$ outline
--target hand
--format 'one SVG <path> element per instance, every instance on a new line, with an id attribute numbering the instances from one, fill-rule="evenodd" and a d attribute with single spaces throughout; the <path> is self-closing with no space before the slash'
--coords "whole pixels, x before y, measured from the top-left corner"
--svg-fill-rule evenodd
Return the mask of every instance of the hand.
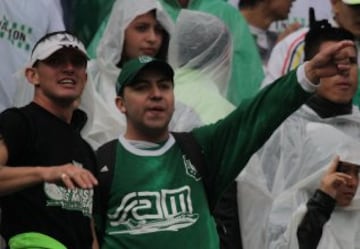
<path id="1" fill-rule="evenodd" d="M 331 162 L 329 167 L 322 179 L 321 182 L 320 189 L 335 199 L 336 197 L 338 188 L 342 185 L 347 183 L 352 177 L 349 175 L 344 173 L 338 172 L 337 173 L 337 168 L 339 161 L 339 156 L 336 156 Z"/>
<path id="2" fill-rule="evenodd" d="M 98 182 L 91 172 L 81 167 L 76 166 L 73 164 L 69 163 L 64 165 L 59 166 L 47 167 L 42 168 L 43 170 L 43 179 L 45 182 L 58 183 L 60 180 L 68 189 L 73 189 L 76 187 L 86 189 L 92 188 L 98 184 Z"/>
<path id="3" fill-rule="evenodd" d="M 335 43 L 334 45 L 330 46 L 323 50 L 322 50 L 309 61 L 305 65 L 305 71 L 306 77 L 313 83 L 317 85 L 321 77 L 328 77 L 333 76 L 339 73 L 344 70 L 349 70 L 352 65 L 348 63 L 350 56 L 345 48 L 352 46 L 355 46 L 353 41 L 345 40 Z"/>

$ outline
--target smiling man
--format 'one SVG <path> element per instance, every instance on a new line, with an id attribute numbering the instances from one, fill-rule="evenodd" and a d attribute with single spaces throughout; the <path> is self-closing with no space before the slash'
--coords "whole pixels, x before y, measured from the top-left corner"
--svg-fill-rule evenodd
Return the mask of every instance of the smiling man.
<path id="1" fill-rule="evenodd" d="M 10 248 L 24 248 L 25 245 L 32 248 L 50 248 L 50 242 L 61 246 L 52 248 L 90 249 L 95 242 L 91 227 L 93 188 L 98 182 L 93 175 L 96 163 L 95 157 L 91 148 L 81 137 L 79 133 L 86 121 L 86 114 L 76 108 L 87 79 L 86 69 L 87 61 L 86 51 L 82 43 L 74 36 L 66 32 L 55 32 L 47 35 L 39 40 L 32 51 L 30 65 L 25 71 L 28 81 L 34 86 L 35 90 L 33 101 L 25 107 L 9 109 L 0 114 L 0 196 L 2 212 L 1 232 Z"/>

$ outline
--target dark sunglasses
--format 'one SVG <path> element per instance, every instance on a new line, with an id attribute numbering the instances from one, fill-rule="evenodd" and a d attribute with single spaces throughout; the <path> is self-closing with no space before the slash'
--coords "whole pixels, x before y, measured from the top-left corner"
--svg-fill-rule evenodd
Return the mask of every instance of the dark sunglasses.
<path id="1" fill-rule="evenodd" d="M 60 52 L 56 52 L 49 57 L 41 61 L 42 62 L 48 66 L 53 67 L 57 67 L 65 65 L 69 63 L 75 67 L 81 68 L 82 67 L 86 67 L 87 65 L 87 58 L 83 55 L 79 53 L 66 53 L 62 51 L 58 51 Z"/>

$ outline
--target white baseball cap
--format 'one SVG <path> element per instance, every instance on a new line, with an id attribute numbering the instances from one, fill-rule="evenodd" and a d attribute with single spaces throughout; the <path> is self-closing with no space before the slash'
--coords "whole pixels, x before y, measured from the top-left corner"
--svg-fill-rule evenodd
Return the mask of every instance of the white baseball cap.
<path id="1" fill-rule="evenodd" d="M 342 0 L 345 4 L 352 5 L 360 4 L 360 0 Z"/>
<path id="2" fill-rule="evenodd" d="M 42 39 L 40 39 L 33 49 L 30 59 L 30 65 L 34 65 L 35 62 L 39 60 L 43 60 L 47 58 L 57 51 L 63 48 L 72 48 L 77 50 L 83 54 L 87 58 L 88 58 L 86 50 L 82 42 L 75 36 L 65 31 L 59 31 L 61 32 L 56 32 L 45 35 Z"/>

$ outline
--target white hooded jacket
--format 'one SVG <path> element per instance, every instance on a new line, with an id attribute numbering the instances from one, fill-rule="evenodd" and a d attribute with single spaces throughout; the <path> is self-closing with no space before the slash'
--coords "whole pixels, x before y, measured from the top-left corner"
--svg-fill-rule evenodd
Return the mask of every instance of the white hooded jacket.
<path id="1" fill-rule="evenodd" d="M 267 248 L 265 244 L 265 226 L 275 198 L 284 191 L 290 188 L 302 179 L 319 169 L 319 165 L 323 166 L 329 162 L 329 158 L 320 158 L 316 152 L 325 146 L 330 149 L 329 145 L 333 135 L 330 133 L 325 137 L 319 140 L 317 145 L 312 144 L 312 150 L 308 151 L 309 141 L 313 141 L 313 133 L 310 133 L 308 127 L 315 124 L 321 127 L 331 126 L 353 138 L 360 139 L 360 113 L 357 107 L 353 106 L 353 113 L 329 118 L 321 118 L 311 109 L 307 105 L 303 105 L 300 109 L 288 118 L 275 132 L 258 152 L 254 154 L 247 165 L 238 178 L 238 192 L 239 216 L 241 227 L 247 228 L 241 230 L 242 234 L 244 248 Z M 309 170 L 310 165 L 315 167 Z"/>
<path id="2" fill-rule="evenodd" d="M 328 163 L 323 164 L 322 161 L 331 159 L 335 154 L 339 155 L 340 160 L 349 162 L 360 165 L 360 143 L 352 138 L 346 135 L 332 126 L 315 124 L 309 124 L 307 129 L 310 135 L 306 152 L 317 157 L 318 161 L 312 160 L 304 161 L 303 169 L 307 171 L 306 177 L 301 177 L 298 183 L 282 193 L 275 199 L 270 212 L 266 230 L 266 241 L 269 249 L 299 249 L 297 234 L 297 230 L 307 210 L 306 204 L 320 184 L 321 179 L 327 167 Z M 319 249 L 329 249 L 360 248 L 360 196 L 358 190 L 352 202 L 348 207 L 336 207 L 332 213 L 330 219 L 323 227 L 323 231 L 322 236 L 317 247 Z M 324 140 L 328 143 L 323 146 L 318 146 L 322 141 L 318 140 Z"/>

